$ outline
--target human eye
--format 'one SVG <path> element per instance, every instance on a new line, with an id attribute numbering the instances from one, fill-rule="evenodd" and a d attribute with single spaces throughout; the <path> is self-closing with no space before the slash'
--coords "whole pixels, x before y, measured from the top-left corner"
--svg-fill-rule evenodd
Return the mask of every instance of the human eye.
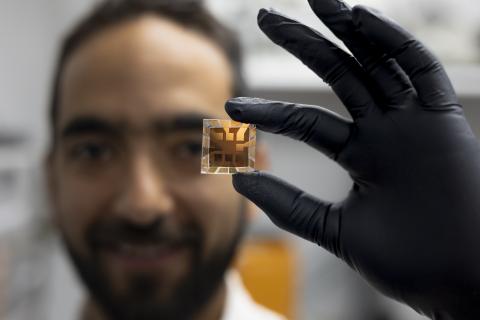
<path id="1" fill-rule="evenodd" d="M 180 141 L 174 144 L 170 149 L 171 153 L 175 158 L 183 160 L 188 160 L 193 159 L 197 160 L 201 156 L 202 148 L 202 144 L 200 140 L 194 139 L 196 140 L 190 139 L 192 140 L 186 140 Z"/>
<path id="2" fill-rule="evenodd" d="M 112 159 L 114 155 L 114 148 L 110 145 L 106 143 L 101 142 L 89 141 L 83 141 L 75 144 L 69 149 L 68 154 L 69 159 L 76 162 L 95 163 L 106 162 Z"/>

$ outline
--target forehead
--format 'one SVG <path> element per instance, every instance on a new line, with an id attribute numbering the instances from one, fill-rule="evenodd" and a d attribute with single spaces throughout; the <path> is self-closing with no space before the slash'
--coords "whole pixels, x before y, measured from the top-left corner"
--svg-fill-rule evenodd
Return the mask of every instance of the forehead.
<path id="1" fill-rule="evenodd" d="M 225 117 L 224 104 L 231 94 L 233 83 L 232 68 L 222 51 L 208 38 L 194 31 L 185 28 L 167 19 L 155 16 L 145 16 L 108 28 L 96 34 L 77 49 L 66 63 L 60 87 L 59 120 L 61 125 L 75 117 L 96 115 L 114 120 L 131 122 L 140 125 L 153 117 L 170 117 L 180 113 L 209 114 L 216 117 Z"/>

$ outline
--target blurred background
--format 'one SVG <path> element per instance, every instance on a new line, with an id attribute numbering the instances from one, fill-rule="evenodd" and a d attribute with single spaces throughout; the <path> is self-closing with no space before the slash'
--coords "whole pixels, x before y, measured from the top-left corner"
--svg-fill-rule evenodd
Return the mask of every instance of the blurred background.
<path id="1" fill-rule="evenodd" d="M 67 29 L 97 1 L 91 0 L 0 0 L 0 319 L 40 319 L 59 320 L 74 319 L 83 293 L 60 250 L 56 238 L 48 228 L 48 207 L 45 199 L 41 163 L 47 139 L 47 121 L 46 112 L 53 68 L 60 39 Z M 278 230 L 260 214 L 259 219 L 251 229 L 248 243 L 237 265 L 255 298 L 293 319 L 371 319 L 424 319 L 404 306 L 379 296 L 341 262 L 316 246 L 289 236 Z M 311 12 L 306 0 L 211 0 L 207 3 L 222 20 L 238 31 L 244 44 L 246 56 L 245 71 L 253 96 L 321 105 L 347 116 L 337 99 L 326 86 L 298 61 L 270 43 L 256 26 L 256 13 L 260 7 L 273 7 L 330 35 Z M 350 5 L 360 3 L 376 7 L 400 22 L 431 47 L 445 64 L 464 106 L 468 118 L 476 133 L 480 134 L 480 10 L 480 3 L 476 0 L 406 0 L 400 1 L 374 0 L 352 1 Z M 320 197 L 333 201 L 343 199 L 352 184 L 348 175 L 331 161 L 303 145 L 285 138 L 264 134 L 271 155 L 273 173 Z"/>

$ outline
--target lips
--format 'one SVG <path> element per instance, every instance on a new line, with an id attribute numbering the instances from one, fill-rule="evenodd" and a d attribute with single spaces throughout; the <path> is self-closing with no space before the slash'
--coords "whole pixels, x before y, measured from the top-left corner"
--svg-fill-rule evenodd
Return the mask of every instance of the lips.
<path id="1" fill-rule="evenodd" d="M 144 244 L 130 243 L 120 243 L 106 250 L 107 256 L 115 260 L 115 264 L 120 264 L 129 269 L 141 269 L 158 268 L 169 264 L 174 265 L 174 264 L 186 250 L 186 246 L 177 244 L 165 243 L 148 243 Z"/>
<path id="2" fill-rule="evenodd" d="M 86 235 L 86 240 L 91 252 L 109 266 L 110 270 L 129 269 L 147 271 L 152 268 L 164 268 L 172 269 L 176 266 L 188 263 L 195 253 L 201 238 L 199 229 L 193 225 L 179 225 L 178 222 L 161 217 L 147 224 L 134 224 L 129 221 L 118 218 L 97 222 L 90 227 Z"/>
<path id="3" fill-rule="evenodd" d="M 169 253 L 176 250 L 179 246 L 164 244 L 148 244 L 142 245 L 132 244 L 124 243 L 126 244 L 121 244 L 116 247 L 114 251 L 118 254 L 126 256 L 144 258 L 155 258 Z"/>

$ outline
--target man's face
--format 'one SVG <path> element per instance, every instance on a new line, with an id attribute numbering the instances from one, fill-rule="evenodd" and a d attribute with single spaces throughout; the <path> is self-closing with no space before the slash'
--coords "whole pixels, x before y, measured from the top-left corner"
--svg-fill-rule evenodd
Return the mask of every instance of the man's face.
<path id="1" fill-rule="evenodd" d="M 67 62 L 62 79 L 56 137 L 57 141 L 50 160 L 50 184 L 55 216 L 69 252 L 80 274 L 96 300 L 117 317 L 148 318 L 148 312 L 166 315 L 189 310 L 189 295 L 199 302 L 214 291 L 230 261 L 240 236 L 244 220 L 243 201 L 232 188 L 230 177 L 200 175 L 202 118 L 226 118 L 224 103 L 231 95 L 233 72 L 221 51 L 208 39 L 162 18 L 146 16 L 110 28 L 97 34 L 78 49 Z"/>

